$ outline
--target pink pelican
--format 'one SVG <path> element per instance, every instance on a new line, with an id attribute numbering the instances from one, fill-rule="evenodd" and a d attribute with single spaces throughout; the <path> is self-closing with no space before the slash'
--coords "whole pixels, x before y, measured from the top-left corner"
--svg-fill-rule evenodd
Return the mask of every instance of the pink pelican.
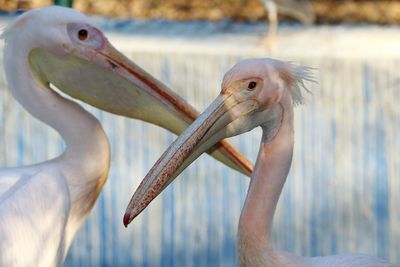
<path id="1" fill-rule="evenodd" d="M 198 112 L 180 97 L 117 51 L 108 41 L 101 31 L 95 27 L 89 18 L 71 9 L 58 7 L 50 7 L 27 12 L 10 24 L 0 36 L 5 40 L 4 55 L 4 65 L 7 82 L 13 97 L 31 114 L 57 131 L 63 138 L 66 144 L 66 150 L 58 157 L 35 165 L 0 170 L 0 266 L 57 266 L 62 265 L 75 235 L 92 208 L 108 176 L 110 161 L 110 149 L 108 140 L 98 120 L 76 103 L 61 96 L 49 86 L 54 86 L 73 97 L 109 112 L 146 121 L 158 125 L 175 133 L 180 133 L 198 116 Z M 251 174 L 252 165 L 226 141 L 209 151 L 213 156 L 228 165 L 246 174 Z"/>
<path id="2" fill-rule="evenodd" d="M 240 62 L 225 74 L 222 84 L 222 91 L 213 103 L 200 115 L 198 119 L 179 136 L 152 168 L 133 197 L 128 207 L 124 218 L 126 224 L 148 205 L 152 198 L 158 194 L 191 162 L 211 145 L 223 138 L 240 134 L 251 130 L 260 125 L 263 131 L 258 156 L 243 209 L 240 217 L 238 233 L 238 250 L 240 266 L 309 267 L 325 266 L 334 267 L 377 267 L 390 266 L 385 261 L 363 254 L 346 254 L 323 257 L 301 257 L 279 250 L 271 242 L 271 230 L 275 209 L 291 165 L 294 141 L 293 106 L 303 101 L 302 90 L 306 90 L 303 80 L 312 80 L 308 68 L 272 59 L 249 59 Z"/>

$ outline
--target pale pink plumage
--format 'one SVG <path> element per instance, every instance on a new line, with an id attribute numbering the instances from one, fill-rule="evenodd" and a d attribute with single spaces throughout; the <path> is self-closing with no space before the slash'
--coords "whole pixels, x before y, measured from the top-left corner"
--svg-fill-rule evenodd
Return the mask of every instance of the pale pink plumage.
<path id="1" fill-rule="evenodd" d="M 177 175 L 203 152 L 220 139 L 240 134 L 261 126 L 263 133 L 259 153 L 242 213 L 239 221 L 238 240 L 239 261 L 241 266 L 256 267 L 303 267 L 310 266 L 361 267 L 372 266 L 377 267 L 390 266 L 385 261 L 362 254 L 348 254 L 323 257 L 307 258 L 293 255 L 278 249 L 272 244 L 271 233 L 274 212 L 291 165 L 294 141 L 293 108 L 296 103 L 301 103 L 303 99 L 302 91 L 306 90 L 304 80 L 311 80 L 310 69 L 289 63 L 271 59 L 248 59 L 238 63 L 226 74 L 222 83 L 222 90 L 220 94 L 208 108 L 201 114 L 197 120 L 178 137 L 151 169 L 142 182 L 148 189 L 143 186 L 139 187 L 127 209 L 127 213 L 131 213 L 137 216 L 143 208 L 169 184 Z"/>
<path id="2" fill-rule="evenodd" d="M 250 77 L 258 77 L 267 83 L 276 84 L 281 88 L 265 87 L 261 90 L 270 90 L 269 96 L 277 101 L 273 103 L 269 103 L 270 107 L 281 106 L 282 114 L 279 119 L 280 123 L 277 129 L 272 129 L 267 125 L 262 125 L 263 135 L 258 156 L 239 223 L 238 240 L 239 261 L 241 266 L 261 267 L 265 266 L 278 267 L 304 267 L 308 266 L 315 267 L 319 266 L 342 267 L 365 267 L 369 266 L 379 267 L 390 266 L 386 261 L 363 254 L 346 254 L 323 257 L 314 257 L 308 258 L 296 256 L 278 249 L 272 244 L 271 233 L 273 217 L 278 200 L 291 166 L 294 142 L 294 120 L 293 107 L 294 103 L 302 101 L 300 88 L 304 88 L 303 79 L 310 79 L 306 69 L 278 61 L 262 60 L 264 65 L 260 63 L 260 59 L 246 61 L 238 64 L 230 71 L 229 80 L 234 82 Z"/>

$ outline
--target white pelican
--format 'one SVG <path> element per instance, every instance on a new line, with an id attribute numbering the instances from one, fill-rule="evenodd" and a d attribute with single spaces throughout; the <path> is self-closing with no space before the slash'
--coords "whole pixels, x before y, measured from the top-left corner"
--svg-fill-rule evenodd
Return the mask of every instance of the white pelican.
<path id="1" fill-rule="evenodd" d="M 285 14 L 296 19 L 304 24 L 309 25 L 314 23 L 315 19 L 315 14 L 312 6 L 309 0 L 261 0 L 268 13 L 268 18 L 269 22 L 268 29 L 268 33 L 266 37 L 262 40 L 262 44 L 268 47 L 274 44 L 277 35 L 278 19 L 278 13 Z"/>
<path id="2" fill-rule="evenodd" d="M 50 7 L 27 12 L 10 24 L 0 36 L 5 40 L 4 53 L 4 65 L 7 82 L 12 95 L 32 115 L 55 129 L 65 139 L 66 149 L 60 156 L 42 163 L 30 166 L 4 169 L 0 169 L 0 266 L 57 266 L 62 264 L 75 234 L 91 210 L 108 175 L 110 160 L 110 150 L 108 140 L 98 120 L 76 103 L 66 99 L 50 88 L 50 83 L 67 94 L 110 112 L 154 123 L 178 134 L 198 116 L 196 110 L 161 83 L 134 64 L 113 48 L 101 31 L 97 29 L 89 18 L 71 9 L 58 7 Z M 215 157 L 248 175 L 253 167 L 231 146 L 225 142 L 211 152 Z"/>
<path id="3" fill-rule="evenodd" d="M 239 261 L 241 266 L 304 267 L 312 266 L 347 267 L 372 267 L 390 266 L 385 261 L 363 254 L 348 254 L 323 257 L 304 257 L 296 256 L 276 248 L 271 241 L 271 230 L 274 212 L 291 164 L 294 140 L 293 111 L 293 105 L 302 102 L 302 89 L 306 89 L 303 82 L 311 79 L 307 68 L 272 59 L 251 59 L 240 62 L 227 72 L 223 80 L 221 93 L 190 127 L 185 130 L 156 163 L 144 180 L 142 188 L 134 195 L 126 213 L 128 218 L 133 218 L 149 203 L 149 195 L 155 195 L 160 193 L 157 188 L 162 188 L 173 180 L 182 170 L 180 166 L 188 158 L 191 162 L 204 149 L 222 138 L 240 134 L 249 131 L 258 126 L 262 127 L 263 133 L 258 156 L 243 209 L 240 217 L 238 235 L 238 245 Z M 159 187 L 151 186 L 158 183 Z"/>

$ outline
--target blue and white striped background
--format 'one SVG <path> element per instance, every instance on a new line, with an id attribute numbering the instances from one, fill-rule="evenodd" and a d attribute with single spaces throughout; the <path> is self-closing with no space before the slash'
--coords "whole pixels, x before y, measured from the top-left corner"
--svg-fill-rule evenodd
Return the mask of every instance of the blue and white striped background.
<path id="1" fill-rule="evenodd" d="M 275 219 L 274 238 L 278 247 L 303 255 L 324 255 L 347 252 L 363 252 L 389 259 L 392 263 L 400 264 L 400 59 L 381 59 L 305 58 L 299 57 L 290 60 L 318 68 L 316 75 L 319 85 L 309 85 L 313 95 L 307 97 L 307 105 L 296 108 L 296 146 L 292 168 L 279 203 Z M 132 193 L 154 162 L 174 139 L 174 135 L 152 125 L 115 116 L 87 107 L 93 113 L 97 115 L 109 136 L 112 148 L 112 166 L 110 176 L 90 217 L 76 237 L 67 259 L 67 266 L 233 266 L 237 263 L 235 248 L 237 222 L 245 196 L 249 179 L 204 156 L 189 168 L 126 230 L 122 224 L 123 213 Z M 238 60 L 248 54 L 233 55 L 203 54 L 196 52 L 162 52 L 126 51 L 127 55 L 170 86 L 200 110 L 204 109 L 218 93 L 222 74 Z M 15 166 L 43 161 L 60 153 L 64 144 L 53 131 L 30 117 L 11 97 L 4 83 L 4 74 L 0 75 L 0 167 Z M 261 132 L 257 130 L 232 140 L 252 161 L 256 157 Z"/>

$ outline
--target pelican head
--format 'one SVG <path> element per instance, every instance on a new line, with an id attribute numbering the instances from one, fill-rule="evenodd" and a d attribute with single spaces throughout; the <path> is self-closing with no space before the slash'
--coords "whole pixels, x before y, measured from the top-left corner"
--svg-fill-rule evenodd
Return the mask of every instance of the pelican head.
<path id="1" fill-rule="evenodd" d="M 258 126 L 263 126 L 265 138 L 272 138 L 280 126 L 284 104 L 294 104 L 302 102 L 302 88 L 306 89 L 302 81 L 311 79 L 307 68 L 289 63 L 271 59 L 248 59 L 240 62 L 227 72 L 223 79 L 221 93 L 199 117 L 199 118 L 180 135 L 161 157 L 146 176 L 129 203 L 124 219 L 124 224 L 127 225 L 135 217 L 185 168 L 201 154 L 221 139 L 237 135 L 249 131 Z"/>
<path id="2" fill-rule="evenodd" d="M 15 55 L 9 51 L 18 51 L 19 57 L 28 61 L 31 67 L 32 74 L 41 82 L 46 85 L 51 85 L 74 98 L 78 99 L 103 110 L 116 114 L 146 121 L 162 127 L 176 134 L 180 134 L 199 114 L 194 108 L 175 93 L 131 61 L 115 49 L 100 30 L 96 28 L 90 18 L 72 9 L 53 6 L 26 12 L 9 25 L 0 36 L 5 39 L 4 60 L 5 64 L 12 64 Z M 248 175 L 252 172 L 252 165 L 236 150 L 228 142 L 222 142 L 208 152 L 217 159 L 237 170 Z M 15 97 L 21 101 L 31 101 L 18 96 L 18 92 L 10 88 Z"/>

